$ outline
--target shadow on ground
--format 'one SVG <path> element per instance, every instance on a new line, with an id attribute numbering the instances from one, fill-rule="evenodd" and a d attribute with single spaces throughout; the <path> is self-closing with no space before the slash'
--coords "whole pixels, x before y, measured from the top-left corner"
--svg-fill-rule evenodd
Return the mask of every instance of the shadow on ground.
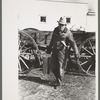
<path id="1" fill-rule="evenodd" d="M 44 85 L 56 88 L 55 82 L 52 81 L 52 82 L 48 80 L 41 79 L 40 77 L 28 76 L 19 76 L 19 80 L 23 80 L 33 82 L 38 83 L 42 85 Z"/>

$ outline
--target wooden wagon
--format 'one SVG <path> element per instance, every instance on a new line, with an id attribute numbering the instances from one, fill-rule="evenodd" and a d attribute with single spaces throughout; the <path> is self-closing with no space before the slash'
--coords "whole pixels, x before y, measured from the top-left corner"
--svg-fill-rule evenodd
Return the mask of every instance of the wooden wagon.
<path id="1" fill-rule="evenodd" d="M 18 65 L 19 73 L 23 73 L 30 70 L 32 68 L 37 67 L 41 67 L 43 64 L 43 59 L 42 54 L 43 56 L 46 52 L 45 51 L 47 46 L 48 46 L 52 36 L 52 31 L 40 31 L 36 29 L 32 28 L 27 28 L 23 30 L 19 30 L 18 33 L 19 41 L 18 39 L 19 47 L 19 52 L 18 57 L 19 61 Z M 96 53 L 95 42 L 95 32 L 76 31 L 72 31 L 74 37 L 79 50 L 80 55 L 79 59 L 79 63 L 78 64 L 79 70 L 81 70 L 88 75 L 95 76 L 95 57 Z M 75 62 L 75 57 L 74 52 L 69 43 L 69 47 L 68 60 L 70 63 L 70 64 Z"/>

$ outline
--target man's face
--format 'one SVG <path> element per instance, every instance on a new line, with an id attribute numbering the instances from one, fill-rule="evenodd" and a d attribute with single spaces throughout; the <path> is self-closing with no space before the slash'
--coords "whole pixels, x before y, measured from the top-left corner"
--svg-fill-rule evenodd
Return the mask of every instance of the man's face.
<path id="1" fill-rule="evenodd" d="M 59 28 L 62 32 L 65 28 L 66 26 L 66 24 L 60 24 L 59 22 Z"/>

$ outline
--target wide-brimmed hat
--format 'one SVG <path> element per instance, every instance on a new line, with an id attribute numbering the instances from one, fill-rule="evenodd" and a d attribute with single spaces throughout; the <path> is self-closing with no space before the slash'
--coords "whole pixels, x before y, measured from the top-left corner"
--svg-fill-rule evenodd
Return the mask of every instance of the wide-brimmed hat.
<path id="1" fill-rule="evenodd" d="M 56 21 L 60 24 L 67 24 L 65 15 L 64 17 L 60 17 L 59 21 Z"/>

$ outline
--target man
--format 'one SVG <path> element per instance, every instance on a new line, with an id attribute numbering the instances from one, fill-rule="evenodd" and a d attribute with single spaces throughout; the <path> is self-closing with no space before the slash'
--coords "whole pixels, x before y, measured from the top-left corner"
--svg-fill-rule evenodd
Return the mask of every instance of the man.
<path id="1" fill-rule="evenodd" d="M 52 38 L 49 45 L 47 49 L 47 53 L 48 53 L 50 54 L 52 50 L 52 57 L 51 55 L 52 64 L 51 69 L 53 73 L 54 74 L 56 79 L 57 85 L 60 85 L 62 81 L 62 77 L 64 73 L 63 74 L 64 65 L 65 67 L 67 63 L 65 62 L 67 57 L 66 58 L 67 48 L 67 43 L 71 43 L 70 44 L 73 48 L 75 52 L 76 57 L 77 57 L 79 53 L 78 54 L 78 49 L 76 45 L 75 41 L 72 34 L 67 28 L 66 17 L 61 17 L 58 22 L 58 26 L 54 29 L 53 33 Z"/>

